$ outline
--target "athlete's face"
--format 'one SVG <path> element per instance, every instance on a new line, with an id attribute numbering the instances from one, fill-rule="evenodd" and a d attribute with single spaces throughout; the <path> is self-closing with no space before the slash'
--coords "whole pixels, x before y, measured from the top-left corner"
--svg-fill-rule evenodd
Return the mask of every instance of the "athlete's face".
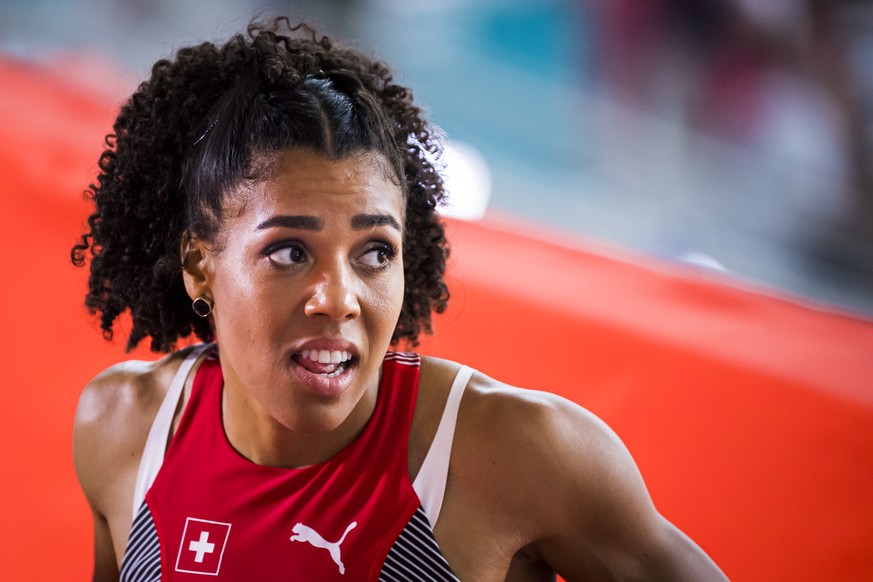
<path id="1" fill-rule="evenodd" d="M 267 440 L 281 438 L 289 432 L 311 435 L 361 430 L 375 404 L 380 366 L 400 313 L 404 292 L 402 252 L 404 201 L 400 187 L 391 180 L 387 162 L 376 154 L 362 153 L 335 162 L 306 150 L 287 150 L 278 155 L 269 179 L 231 196 L 216 248 L 203 251 L 204 287 L 214 300 L 213 316 L 225 379 L 224 413 L 229 435 L 257 433 Z"/>

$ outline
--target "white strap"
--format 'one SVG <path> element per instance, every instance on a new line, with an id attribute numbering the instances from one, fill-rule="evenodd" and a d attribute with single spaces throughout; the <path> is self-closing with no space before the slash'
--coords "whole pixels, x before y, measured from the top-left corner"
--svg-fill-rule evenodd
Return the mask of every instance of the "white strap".
<path id="1" fill-rule="evenodd" d="M 134 492 L 132 512 L 134 520 L 146 494 L 154 481 L 162 465 L 175 412 L 182 395 L 184 386 L 191 369 L 201 354 L 213 345 L 208 343 L 196 346 L 185 358 L 174 376 L 150 429 L 139 466 Z"/>
<path id="2" fill-rule="evenodd" d="M 431 527 L 435 526 L 439 517 L 444 496 L 455 429 L 460 403 L 466 386 L 475 370 L 463 365 L 458 371 L 453 382 L 436 434 L 413 484 L 414 489 L 430 522 Z"/>

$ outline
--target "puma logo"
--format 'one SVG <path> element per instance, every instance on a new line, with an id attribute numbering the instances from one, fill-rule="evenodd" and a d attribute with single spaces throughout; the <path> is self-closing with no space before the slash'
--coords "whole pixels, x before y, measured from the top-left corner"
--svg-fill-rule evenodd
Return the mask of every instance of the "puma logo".
<path id="1" fill-rule="evenodd" d="M 344 565 L 341 560 L 340 551 L 340 547 L 349 532 L 356 527 L 357 523 L 353 521 L 346 529 L 340 539 L 336 542 L 328 542 L 317 532 L 311 528 L 301 523 L 295 524 L 292 529 L 293 534 L 290 538 L 290 541 L 295 541 L 306 542 L 317 548 L 322 548 L 328 550 L 332 559 L 338 567 L 340 574 L 344 574 L 345 570 Z"/>

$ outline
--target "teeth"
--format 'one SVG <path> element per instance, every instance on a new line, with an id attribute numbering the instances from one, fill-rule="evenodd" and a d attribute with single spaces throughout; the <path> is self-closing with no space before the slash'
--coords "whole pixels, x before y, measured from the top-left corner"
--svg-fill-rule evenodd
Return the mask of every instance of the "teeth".
<path id="1" fill-rule="evenodd" d="M 320 374 L 328 378 L 335 378 L 341 374 L 346 368 L 345 364 L 352 359 L 352 354 L 345 350 L 303 350 L 300 354 L 300 358 L 306 360 L 311 360 L 320 364 L 333 364 L 338 367 L 332 372 L 325 374 Z"/>
<path id="2" fill-rule="evenodd" d="M 308 359 L 323 364 L 338 364 L 349 361 L 352 357 L 349 351 L 341 350 L 335 350 L 331 351 L 325 350 L 303 350 L 300 354 L 301 359 Z"/>
<path id="3" fill-rule="evenodd" d="M 323 376 L 327 378 L 334 378 L 338 376 L 344 371 L 346 367 L 342 364 L 338 366 L 336 370 L 330 373 L 326 374 L 320 374 Z"/>

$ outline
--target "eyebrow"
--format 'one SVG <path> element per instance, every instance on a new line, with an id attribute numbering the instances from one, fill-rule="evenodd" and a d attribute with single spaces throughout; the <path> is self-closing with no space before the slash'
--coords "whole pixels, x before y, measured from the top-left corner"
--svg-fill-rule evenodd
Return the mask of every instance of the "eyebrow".
<path id="1" fill-rule="evenodd" d="M 402 230 L 398 222 L 393 216 L 385 214 L 360 214 L 353 217 L 351 223 L 352 229 L 357 230 L 364 230 L 381 226 L 389 226 L 394 228 L 399 231 Z"/>
<path id="2" fill-rule="evenodd" d="M 322 230 L 324 226 L 324 221 L 318 217 L 302 215 L 278 215 L 270 218 L 257 225 L 257 229 L 264 229 L 274 227 L 281 227 L 293 229 L 311 230 L 315 231 Z"/>
<path id="3" fill-rule="evenodd" d="M 320 217 L 305 215 L 276 215 L 256 225 L 258 230 L 276 227 L 305 230 L 318 231 L 324 229 L 324 222 Z M 401 227 L 398 222 L 393 216 L 386 214 L 358 214 L 353 217 L 351 221 L 352 230 L 365 230 L 382 226 L 390 226 L 401 232 Z"/>

